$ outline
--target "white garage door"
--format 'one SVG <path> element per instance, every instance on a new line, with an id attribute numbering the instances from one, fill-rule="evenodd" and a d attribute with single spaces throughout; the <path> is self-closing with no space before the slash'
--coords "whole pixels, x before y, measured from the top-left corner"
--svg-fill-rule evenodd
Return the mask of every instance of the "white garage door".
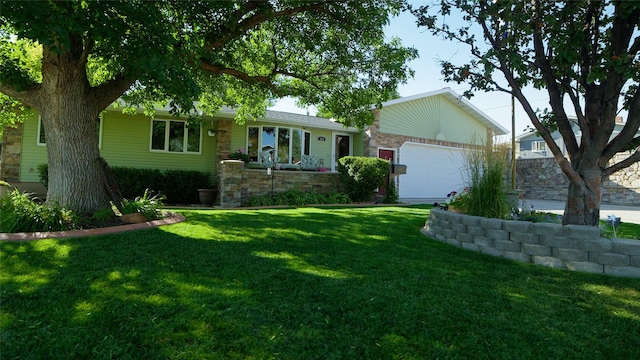
<path id="1" fill-rule="evenodd" d="M 400 175 L 399 184 L 399 198 L 419 198 L 438 199 L 445 198 L 447 194 L 454 190 L 459 190 L 464 187 L 466 174 L 464 170 L 464 150 L 431 145 L 411 143 L 405 143 L 400 150 L 400 163 L 408 165 L 406 174 Z"/>

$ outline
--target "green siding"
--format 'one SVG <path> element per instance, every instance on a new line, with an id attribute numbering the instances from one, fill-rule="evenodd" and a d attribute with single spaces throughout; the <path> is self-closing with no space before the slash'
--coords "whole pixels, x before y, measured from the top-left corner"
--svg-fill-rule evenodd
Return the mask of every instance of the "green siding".
<path id="1" fill-rule="evenodd" d="M 484 143 L 486 142 L 487 128 L 467 113 L 444 97 L 440 96 L 441 100 L 441 133 L 445 135 L 446 141 L 462 143 L 470 143 L 474 141 Z"/>
<path id="2" fill-rule="evenodd" d="M 362 132 L 355 134 L 354 133 L 352 138 L 353 142 L 353 155 L 356 156 L 364 156 L 364 135 Z"/>
<path id="3" fill-rule="evenodd" d="M 194 170 L 215 173 L 216 168 L 215 159 L 215 137 L 207 137 L 206 130 L 202 131 L 201 154 L 150 152 L 150 144 L 151 118 L 141 115 L 126 115 L 119 113 L 110 112 L 103 115 L 101 150 L 101 155 L 106 159 L 110 166 L 121 166 L 167 170 Z M 25 121 L 23 128 L 23 136 L 20 171 L 20 182 L 38 182 L 37 165 L 47 163 L 46 146 L 40 146 L 36 144 L 38 117 Z M 170 119 L 158 116 L 157 119 Z"/>
<path id="4" fill-rule="evenodd" d="M 48 163 L 46 146 L 41 145 L 37 145 L 37 136 L 39 115 L 38 117 L 37 115 L 23 122 L 23 132 L 21 152 L 19 182 L 39 182 L 40 180 L 37 171 L 37 165 Z"/>
<path id="5" fill-rule="evenodd" d="M 380 132 L 385 133 L 419 138 L 434 139 L 440 134 L 444 135 L 446 141 L 465 143 L 469 143 L 475 133 L 477 139 L 486 141 L 486 127 L 463 110 L 441 95 L 430 97 L 393 105 L 380 109 Z"/>
<path id="6" fill-rule="evenodd" d="M 441 114 L 440 110 L 441 96 L 435 96 L 397 104 L 380 109 L 380 132 L 385 133 L 406 136 L 431 139 L 435 139 L 440 130 L 441 124 L 440 125 Z"/>
<path id="7" fill-rule="evenodd" d="M 259 126 L 263 124 L 256 122 L 251 122 L 245 125 L 239 125 L 234 121 L 232 125 L 231 134 L 231 149 L 229 149 L 230 152 L 234 152 L 240 149 L 246 150 L 247 144 L 247 130 L 248 126 Z"/>
<path id="8" fill-rule="evenodd" d="M 128 115 L 112 113 L 103 116 L 103 126 L 101 154 L 111 166 L 121 166 L 167 170 L 193 170 L 210 172 L 214 173 L 216 168 L 215 143 L 215 137 L 209 137 L 204 128 L 201 132 L 201 154 L 185 153 L 169 153 L 150 151 L 151 118 L 141 115 Z M 156 116 L 157 119 L 171 119 L 173 118 Z"/>
<path id="9" fill-rule="evenodd" d="M 311 129 L 311 154 L 317 156 L 318 166 L 322 165 L 325 168 L 330 169 L 331 165 L 332 153 L 333 132 L 331 130 L 327 130 L 317 129 L 318 130 Z M 325 141 L 318 140 L 319 136 L 325 139 Z"/>

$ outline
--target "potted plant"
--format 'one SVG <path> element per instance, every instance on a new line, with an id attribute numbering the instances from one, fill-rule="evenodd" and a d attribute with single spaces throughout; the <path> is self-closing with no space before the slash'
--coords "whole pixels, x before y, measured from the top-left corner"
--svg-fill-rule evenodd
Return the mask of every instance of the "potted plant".
<path id="1" fill-rule="evenodd" d="M 250 159 L 249 155 L 245 153 L 244 149 L 239 149 L 235 151 L 235 152 L 228 155 L 228 158 L 232 160 L 240 160 L 247 164 L 249 163 Z"/>
<path id="2" fill-rule="evenodd" d="M 197 189 L 199 194 L 199 199 L 202 205 L 208 206 L 212 206 L 216 199 L 218 191 L 216 188 L 200 188 L 202 189 Z"/>

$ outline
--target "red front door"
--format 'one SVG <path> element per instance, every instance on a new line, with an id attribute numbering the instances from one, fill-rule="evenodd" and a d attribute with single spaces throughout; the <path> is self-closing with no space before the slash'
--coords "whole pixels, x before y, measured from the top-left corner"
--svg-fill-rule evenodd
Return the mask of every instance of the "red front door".
<path id="1" fill-rule="evenodd" d="M 384 149 L 379 149 L 378 152 L 378 157 L 382 159 L 389 160 L 393 165 L 394 161 L 395 150 Z M 378 189 L 378 194 L 381 195 L 385 195 L 385 191 L 384 186 Z M 386 185 L 389 181 L 389 175 L 387 175 L 385 179 L 385 183 Z"/>

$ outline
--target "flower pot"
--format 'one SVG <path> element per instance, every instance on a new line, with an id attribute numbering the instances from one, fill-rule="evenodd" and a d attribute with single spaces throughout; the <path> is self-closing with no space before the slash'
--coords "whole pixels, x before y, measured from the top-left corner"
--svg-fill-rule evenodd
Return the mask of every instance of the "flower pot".
<path id="1" fill-rule="evenodd" d="M 199 195 L 199 199 L 202 205 L 211 206 L 212 206 L 216 199 L 217 193 L 217 189 L 198 189 Z"/>

